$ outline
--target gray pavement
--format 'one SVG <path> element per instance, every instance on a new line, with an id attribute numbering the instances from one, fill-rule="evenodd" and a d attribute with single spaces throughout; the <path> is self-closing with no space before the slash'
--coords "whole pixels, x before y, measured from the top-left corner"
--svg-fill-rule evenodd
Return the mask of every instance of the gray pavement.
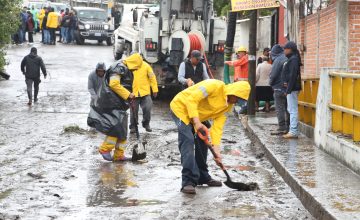
<path id="1" fill-rule="evenodd" d="M 246 124 L 247 128 L 262 145 L 270 161 L 275 168 L 292 189 L 312 215 L 318 219 L 336 219 L 347 220 L 360 219 L 360 176 L 320 149 L 315 146 L 312 140 L 304 136 L 300 136 L 299 140 L 285 140 L 279 136 L 272 136 L 271 131 L 277 130 L 277 120 L 275 115 L 260 114 L 255 117 L 251 117 Z"/>
<path id="2" fill-rule="evenodd" d="M 39 103 L 30 108 L 26 105 L 27 101 L 24 78 L 19 69 L 20 61 L 31 49 L 27 46 L 15 46 L 10 48 L 8 52 L 9 65 L 6 70 L 12 76 L 10 81 L 0 81 L 0 219 L 313 219 L 300 202 L 266 159 L 262 150 L 250 140 L 240 122 L 231 115 L 224 131 L 223 148 L 224 160 L 234 181 L 259 182 L 260 190 L 252 192 L 237 192 L 225 187 L 217 188 L 199 187 L 197 196 L 187 196 L 180 193 L 180 158 L 177 146 L 177 137 L 176 128 L 169 114 L 169 100 L 155 100 L 152 124 L 154 131 L 147 134 L 142 127 L 140 131 L 144 140 L 148 141 L 148 159 L 143 163 L 110 163 L 103 161 L 97 150 L 104 137 L 102 134 L 89 131 L 86 122 L 90 99 L 87 90 L 87 77 L 98 61 L 104 61 L 108 65 L 113 61 L 111 47 L 91 43 L 83 46 L 69 45 L 43 46 L 36 44 L 52 77 L 40 83 Z M 219 170 L 209 156 L 210 171 L 214 178 L 225 180 L 223 173 Z M 64 128 L 71 125 L 78 125 L 81 129 L 74 132 L 64 132 Z M 128 152 L 135 141 L 135 137 L 130 136 Z"/>

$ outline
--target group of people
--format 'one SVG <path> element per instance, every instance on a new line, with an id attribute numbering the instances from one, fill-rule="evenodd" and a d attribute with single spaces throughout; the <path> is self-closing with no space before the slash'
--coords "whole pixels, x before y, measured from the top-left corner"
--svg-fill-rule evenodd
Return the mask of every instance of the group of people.
<path id="1" fill-rule="evenodd" d="M 67 8 L 59 13 L 55 12 L 54 8 L 50 7 L 45 7 L 39 11 L 34 9 L 34 5 L 30 11 L 27 7 L 24 7 L 20 15 L 21 23 L 18 32 L 13 35 L 13 39 L 14 43 L 20 45 L 27 41 L 29 45 L 34 43 L 33 35 L 41 31 L 42 36 L 41 43 L 49 45 L 56 45 L 56 31 L 60 29 L 59 42 L 66 43 L 71 43 L 75 41 L 74 32 L 76 29 L 77 19 L 73 11 L 71 11 Z M 27 32 L 28 41 L 26 37 Z"/>
<path id="2" fill-rule="evenodd" d="M 38 13 L 34 8 L 33 6 L 31 10 L 26 7 L 24 7 L 21 12 L 20 15 L 20 23 L 19 27 L 18 32 L 12 35 L 12 40 L 17 44 L 22 44 L 27 41 L 28 37 L 28 43 L 31 44 L 34 42 L 33 39 L 33 34 L 35 34 L 39 32 L 38 25 Z M 27 38 L 26 37 L 26 33 L 28 34 Z"/>
<path id="3" fill-rule="evenodd" d="M 264 100 L 265 104 L 264 112 L 270 112 L 271 101 L 274 101 L 279 125 L 278 131 L 277 131 L 272 134 L 283 134 L 283 138 L 298 138 L 298 94 L 301 89 L 301 74 L 300 70 L 301 66 L 301 57 L 296 44 L 290 41 L 283 47 L 276 45 L 271 49 L 266 47 L 263 51 L 263 56 L 259 57 L 257 64 L 256 75 L 256 110 L 259 111 L 259 102 Z M 233 61 L 227 61 L 224 63 L 230 66 L 234 66 L 234 81 L 248 81 L 248 60 L 247 49 L 242 46 L 236 52 L 237 60 Z M 246 103 L 242 101 L 239 104 L 246 107 Z"/>
<path id="4" fill-rule="evenodd" d="M 246 68 L 244 64 L 248 59 L 246 48 L 240 48 L 237 53 L 239 60 L 225 63 L 238 67 L 236 71 L 235 82 L 227 85 L 222 81 L 209 78 L 206 65 L 201 62 L 202 56 L 201 52 L 196 50 L 192 51 L 190 57 L 180 64 L 178 78 L 184 89 L 174 97 L 170 104 L 170 112 L 178 131 L 178 146 L 181 156 L 182 172 L 181 192 L 188 194 L 196 194 L 196 186 L 205 184 L 211 187 L 223 186 L 221 182 L 212 178 L 208 171 L 207 159 L 209 139 L 214 150 L 214 160 L 219 166 L 222 162 L 220 148 L 224 125 L 227 119 L 226 114 L 231 111 L 235 104 L 248 101 L 251 88 L 246 78 Z M 104 63 L 98 63 L 95 70 L 88 77 L 88 90 L 91 96 L 90 106 L 97 109 L 102 108 L 109 112 L 116 110 L 126 111 L 129 104 L 131 105 L 130 115 L 130 125 L 124 125 L 130 127 L 130 133 L 134 132 L 133 127 L 137 128 L 138 110 L 140 105 L 143 112 L 142 125 L 148 133 L 152 131 L 150 124 L 152 104 L 151 94 L 156 98 L 158 91 L 156 77 L 150 65 L 145 62 L 139 53 L 134 53 L 128 57 L 118 61 L 107 68 Z M 284 133 L 284 138 L 298 138 L 297 121 L 297 101 L 298 93 L 301 89 L 301 78 L 300 74 L 301 60 L 299 52 L 294 42 L 289 42 L 283 47 L 276 45 L 271 49 L 270 56 L 272 64 L 269 78 L 269 82 L 274 92 L 275 106 L 279 123 L 279 131 Z M 32 99 L 32 85 L 35 85 L 34 101 L 37 101 L 38 86 L 40 82 L 40 68 L 46 78 L 46 70 L 42 60 L 37 54 L 36 48 L 32 48 L 30 54 L 23 59 L 21 68 L 26 77 L 30 106 Z M 114 135 L 107 135 L 100 147 L 99 152 L 104 160 L 117 162 L 130 160 L 125 154 L 127 135 L 127 129 L 120 129 L 126 134 Z M 263 69 L 270 69 L 268 58 L 264 56 L 258 73 L 262 74 Z M 130 85 L 126 86 L 123 82 L 128 80 L 130 75 Z M 108 88 L 111 95 L 105 90 L 105 97 L 102 92 L 104 88 Z M 198 133 L 209 134 L 209 137 L 203 137 Z"/>

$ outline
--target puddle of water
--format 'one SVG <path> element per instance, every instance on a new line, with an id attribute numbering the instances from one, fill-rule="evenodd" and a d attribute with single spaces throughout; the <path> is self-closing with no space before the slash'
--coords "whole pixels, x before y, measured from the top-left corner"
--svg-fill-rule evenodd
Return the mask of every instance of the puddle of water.
<path id="1" fill-rule="evenodd" d="M 225 217 L 249 218 L 252 218 L 257 219 L 262 217 L 263 218 L 273 217 L 273 213 L 269 212 L 269 210 L 258 210 L 256 206 L 246 205 L 244 205 L 239 207 L 231 209 L 224 209 L 222 212 L 222 216 Z"/>

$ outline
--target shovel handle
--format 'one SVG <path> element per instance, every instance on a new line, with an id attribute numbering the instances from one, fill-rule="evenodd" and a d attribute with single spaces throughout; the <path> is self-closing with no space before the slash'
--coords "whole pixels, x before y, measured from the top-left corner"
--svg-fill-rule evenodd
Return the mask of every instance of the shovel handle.
<path id="1" fill-rule="evenodd" d="M 205 130 L 199 130 L 197 133 L 198 137 L 202 140 L 204 141 L 204 142 L 207 146 L 215 159 L 218 159 L 218 157 L 215 151 L 213 146 L 209 140 L 209 131 L 207 130 L 203 131 Z M 224 171 L 226 171 L 225 166 L 221 163 L 219 163 L 218 166 Z"/>

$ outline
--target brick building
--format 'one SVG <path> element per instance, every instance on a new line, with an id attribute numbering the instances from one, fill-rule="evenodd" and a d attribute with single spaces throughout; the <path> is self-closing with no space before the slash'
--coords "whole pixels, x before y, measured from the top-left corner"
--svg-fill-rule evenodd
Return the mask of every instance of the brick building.
<path id="1" fill-rule="evenodd" d="M 302 54 L 304 66 L 303 71 L 305 76 L 319 76 L 322 67 L 345 67 L 352 71 L 360 71 L 360 2 L 355 0 L 334 0 L 327 7 L 317 11 L 300 19 L 299 26 L 300 30 L 298 40 Z"/>

